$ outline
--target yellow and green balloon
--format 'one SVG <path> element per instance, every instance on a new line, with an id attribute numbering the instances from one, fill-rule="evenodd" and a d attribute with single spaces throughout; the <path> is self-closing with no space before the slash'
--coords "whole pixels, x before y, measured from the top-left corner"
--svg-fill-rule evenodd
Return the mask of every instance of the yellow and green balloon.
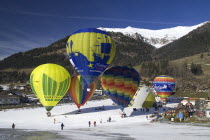
<path id="1" fill-rule="evenodd" d="M 34 93 L 40 101 L 47 111 L 50 111 L 63 97 L 67 92 L 69 88 L 71 81 L 70 75 L 68 71 L 60 65 L 48 63 L 49 64 L 43 64 L 35 68 L 32 72 L 30 78 L 30 84 L 32 89 Z"/>
<path id="2" fill-rule="evenodd" d="M 144 85 L 139 85 L 138 89 L 136 93 L 133 97 L 128 106 L 135 108 L 140 108 L 153 107 L 154 103 L 156 102 L 155 97 L 155 96 L 150 90 L 148 86 Z"/>
<path id="3" fill-rule="evenodd" d="M 144 108 L 153 107 L 155 102 L 156 102 L 155 97 L 155 96 L 151 91 L 145 100 L 142 106 Z"/>

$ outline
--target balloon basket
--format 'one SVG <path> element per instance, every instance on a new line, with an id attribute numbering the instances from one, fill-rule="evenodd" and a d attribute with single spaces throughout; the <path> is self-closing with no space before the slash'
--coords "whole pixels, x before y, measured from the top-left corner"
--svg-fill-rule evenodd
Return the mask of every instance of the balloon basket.
<path id="1" fill-rule="evenodd" d="M 47 113 L 47 117 L 51 117 L 51 112 L 49 111 L 47 111 L 46 115 Z"/>

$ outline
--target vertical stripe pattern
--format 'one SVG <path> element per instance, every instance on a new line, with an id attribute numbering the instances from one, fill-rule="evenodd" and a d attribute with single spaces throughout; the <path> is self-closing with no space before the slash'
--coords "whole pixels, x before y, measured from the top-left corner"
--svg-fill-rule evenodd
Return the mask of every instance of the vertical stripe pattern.
<path id="1" fill-rule="evenodd" d="M 30 77 L 30 81 L 31 87 L 33 91 L 39 99 L 43 106 L 45 106 L 48 111 L 52 109 L 63 97 L 67 92 L 69 88 L 71 80 L 70 77 L 70 75 L 66 69 L 56 64 L 52 64 L 48 63 L 50 64 L 44 64 L 37 67 L 33 70 Z"/>
<path id="2" fill-rule="evenodd" d="M 93 95 L 95 90 L 95 84 L 93 81 L 88 88 L 88 85 L 84 79 L 81 75 L 78 75 L 71 78 L 71 84 L 69 90 L 69 94 L 74 102 L 77 106 L 79 108 L 85 104 Z"/>

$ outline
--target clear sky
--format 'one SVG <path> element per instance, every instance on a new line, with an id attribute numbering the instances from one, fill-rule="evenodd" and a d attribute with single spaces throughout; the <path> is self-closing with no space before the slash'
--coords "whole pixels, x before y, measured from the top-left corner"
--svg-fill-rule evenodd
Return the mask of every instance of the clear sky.
<path id="1" fill-rule="evenodd" d="M 210 0 L 0 0 L 0 59 L 15 53 L 32 49 L 32 48 L 48 46 L 53 42 L 69 35 L 78 29 L 92 27 L 123 28 L 130 26 L 138 28 L 153 29 L 157 29 L 168 28 L 178 26 L 192 26 L 210 20 Z"/>

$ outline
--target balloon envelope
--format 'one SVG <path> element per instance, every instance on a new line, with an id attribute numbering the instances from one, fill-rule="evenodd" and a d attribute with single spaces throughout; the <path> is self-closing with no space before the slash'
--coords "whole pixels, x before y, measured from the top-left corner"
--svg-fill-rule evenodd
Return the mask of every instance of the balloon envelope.
<path id="1" fill-rule="evenodd" d="M 142 106 L 144 108 L 153 107 L 154 103 L 156 102 L 155 97 L 155 96 L 151 91 L 145 100 Z"/>
<path id="2" fill-rule="evenodd" d="M 140 80 L 139 75 L 137 71 L 135 69 L 126 67 L 116 66 L 118 67 L 113 67 L 105 71 L 101 78 L 102 86 L 106 94 L 111 98 L 113 102 L 117 104 L 122 111 L 123 111 L 125 107 L 127 107 L 130 101 L 136 92 L 136 89 L 137 91 Z"/>
<path id="3" fill-rule="evenodd" d="M 72 99 L 79 109 L 80 109 L 80 107 L 86 103 L 93 95 L 95 90 L 95 86 L 94 82 L 91 83 L 89 87 L 90 88 L 88 92 L 88 85 L 85 81 L 83 77 L 80 75 L 79 75 L 72 77 L 71 82 L 71 84 L 69 89 L 69 93 Z"/>
<path id="4" fill-rule="evenodd" d="M 166 75 L 162 75 L 158 76 L 154 79 L 153 84 L 154 88 L 157 93 L 157 94 L 160 98 L 164 100 L 165 99 L 172 93 L 175 87 L 175 82 L 174 78 L 171 77 Z"/>
<path id="5" fill-rule="evenodd" d="M 69 88 L 70 82 L 71 82 L 70 75 L 66 69 L 56 64 L 44 64 L 35 68 L 32 72 L 30 78 L 30 84 L 33 91 L 42 104 L 44 107 L 45 105 L 46 110 L 49 111 L 60 101 L 67 92 Z"/>
<path id="6" fill-rule="evenodd" d="M 105 70 L 112 61 L 114 57 L 116 49 L 115 45 L 109 34 L 104 31 L 98 29 L 92 28 L 85 28 L 87 29 L 82 29 L 77 31 L 70 36 L 67 42 L 66 49 L 67 47 L 67 53 L 69 57 L 71 63 L 75 68 L 84 78 L 88 85 Z"/>
<path id="7" fill-rule="evenodd" d="M 144 85 L 140 85 L 138 88 L 138 89 L 135 95 L 134 95 L 132 100 L 130 101 L 129 106 L 135 108 L 151 107 L 154 105 L 155 101 L 155 95 L 150 91 L 149 87 Z"/>

